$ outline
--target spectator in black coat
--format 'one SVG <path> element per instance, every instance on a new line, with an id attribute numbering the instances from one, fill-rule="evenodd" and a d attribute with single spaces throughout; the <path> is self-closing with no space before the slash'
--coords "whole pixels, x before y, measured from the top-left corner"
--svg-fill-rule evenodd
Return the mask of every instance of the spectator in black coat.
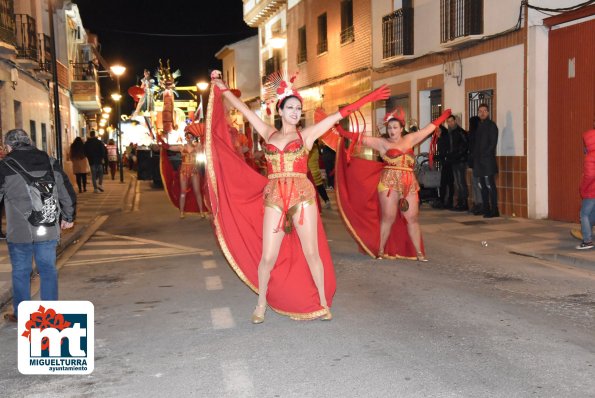
<path id="1" fill-rule="evenodd" d="M 103 192 L 104 190 L 102 186 L 103 178 L 103 163 L 107 156 L 105 145 L 96 137 L 96 132 L 92 129 L 90 132 L 90 138 L 84 143 L 84 151 L 89 163 L 91 172 L 92 181 L 95 193 Z"/>
<path id="2" fill-rule="evenodd" d="M 483 212 L 484 218 L 499 217 L 497 190 L 495 182 L 495 176 L 498 172 L 496 156 L 496 151 L 498 139 L 498 129 L 495 123 L 489 117 L 489 109 L 487 104 L 483 103 L 478 106 L 478 114 L 480 121 L 476 130 L 473 151 L 473 175 L 479 178 L 479 183 L 482 192 Z"/>
<path id="3" fill-rule="evenodd" d="M 483 206 L 482 201 L 481 188 L 479 182 L 479 177 L 475 177 L 472 173 L 471 193 L 472 191 L 473 206 L 469 211 L 475 215 L 483 215 Z M 469 147 L 467 163 L 470 168 L 473 169 L 473 151 L 475 139 L 475 134 L 480 120 L 478 116 L 472 116 L 469 120 L 469 128 L 468 137 Z"/>
<path id="4" fill-rule="evenodd" d="M 454 181 L 452 167 L 450 160 L 450 154 L 451 150 L 450 137 L 448 130 L 442 125 L 439 127 L 440 133 L 437 143 L 437 150 L 436 159 L 438 162 L 441 173 L 440 189 L 439 190 L 440 200 L 432 206 L 437 208 L 452 209 L 453 207 L 454 191 Z"/>
<path id="5" fill-rule="evenodd" d="M 456 211 L 468 211 L 468 191 L 466 178 L 467 166 L 467 156 L 469 148 L 467 136 L 466 132 L 457 124 L 455 116 L 452 115 L 447 118 L 449 145 L 447 160 L 451 167 L 457 196 L 457 205 L 452 209 Z"/>

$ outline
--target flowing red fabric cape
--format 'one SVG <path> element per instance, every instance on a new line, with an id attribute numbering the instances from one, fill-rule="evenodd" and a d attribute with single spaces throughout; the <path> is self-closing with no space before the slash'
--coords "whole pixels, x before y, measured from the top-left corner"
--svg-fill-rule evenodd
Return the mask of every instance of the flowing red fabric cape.
<path id="1" fill-rule="evenodd" d="M 177 208 L 179 208 L 179 199 L 181 191 L 179 175 L 179 171 L 175 171 L 168 157 L 167 151 L 162 147 L 160 151 L 160 171 L 164 188 L 172 204 Z M 188 189 L 186 194 L 185 207 L 184 212 L 193 213 L 198 213 L 199 211 L 198 205 L 192 187 L 190 178 L 188 181 Z M 201 192 L 203 199 L 203 209 L 209 209 L 210 207 L 207 202 L 207 193 L 205 176 L 201 176 Z"/>
<path id="2" fill-rule="evenodd" d="M 262 251 L 262 236 L 264 207 L 263 192 L 268 180 L 253 169 L 234 150 L 225 119 L 220 90 L 216 87 L 211 90 L 206 119 L 207 184 L 212 208 L 214 229 L 217 240 L 227 260 L 240 279 L 254 291 L 258 292 L 258 266 Z M 314 283 L 295 230 L 284 237 L 276 263 L 272 271 L 267 292 L 267 301 L 270 307 L 280 313 L 296 319 L 313 319 L 326 314 L 326 310 L 321 307 L 317 289 Z M 334 269 L 325 233 L 320 218 L 318 218 L 318 243 L 320 256 L 324 267 L 325 293 L 328 305 L 331 306 L 336 287 Z"/>
<path id="3" fill-rule="evenodd" d="M 379 252 L 380 226 L 381 212 L 377 189 L 384 163 L 353 157 L 347 164 L 346 151 L 343 139 L 338 142 L 335 170 L 335 187 L 339 212 L 347 228 L 362 250 L 373 257 L 377 257 Z M 417 259 L 415 248 L 408 234 L 406 221 L 399 213 L 392 227 L 385 249 L 385 255 L 392 258 Z"/>

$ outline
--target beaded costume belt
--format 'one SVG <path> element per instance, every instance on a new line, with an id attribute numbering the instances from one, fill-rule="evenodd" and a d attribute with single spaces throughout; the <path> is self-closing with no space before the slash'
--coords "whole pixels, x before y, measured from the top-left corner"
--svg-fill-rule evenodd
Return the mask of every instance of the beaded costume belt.
<path id="1" fill-rule="evenodd" d="M 268 179 L 275 179 L 292 177 L 301 178 L 305 178 L 308 176 L 304 173 L 294 172 L 280 172 L 278 173 L 271 173 L 267 175 Z"/>

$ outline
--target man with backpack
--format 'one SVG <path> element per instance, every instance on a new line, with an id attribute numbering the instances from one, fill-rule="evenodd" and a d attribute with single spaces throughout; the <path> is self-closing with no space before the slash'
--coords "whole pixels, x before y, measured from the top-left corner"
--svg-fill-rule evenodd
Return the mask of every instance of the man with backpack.
<path id="1" fill-rule="evenodd" d="M 40 292 L 41 300 L 58 300 L 58 285 L 56 265 L 56 247 L 60 238 L 60 230 L 72 228 L 75 216 L 76 196 L 72 185 L 56 160 L 31 145 L 31 140 L 23 129 L 13 129 L 6 133 L 4 141 L 8 154 L 0 163 L 0 199 L 4 198 L 5 202 L 7 227 L 7 243 L 12 267 L 13 301 L 14 314 L 6 314 L 5 319 L 16 322 L 18 317 L 18 306 L 20 302 L 31 299 L 30 288 L 30 279 L 33 257 L 40 276 Z"/>

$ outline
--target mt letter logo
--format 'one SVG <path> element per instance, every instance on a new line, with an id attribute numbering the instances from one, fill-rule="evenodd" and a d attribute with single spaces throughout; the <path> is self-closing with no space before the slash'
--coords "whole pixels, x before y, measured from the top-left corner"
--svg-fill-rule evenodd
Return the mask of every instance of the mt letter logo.
<path id="1" fill-rule="evenodd" d="M 18 311 L 18 369 L 23 374 L 90 374 L 94 368 L 94 305 L 88 301 L 24 301 L 19 304 Z"/>

